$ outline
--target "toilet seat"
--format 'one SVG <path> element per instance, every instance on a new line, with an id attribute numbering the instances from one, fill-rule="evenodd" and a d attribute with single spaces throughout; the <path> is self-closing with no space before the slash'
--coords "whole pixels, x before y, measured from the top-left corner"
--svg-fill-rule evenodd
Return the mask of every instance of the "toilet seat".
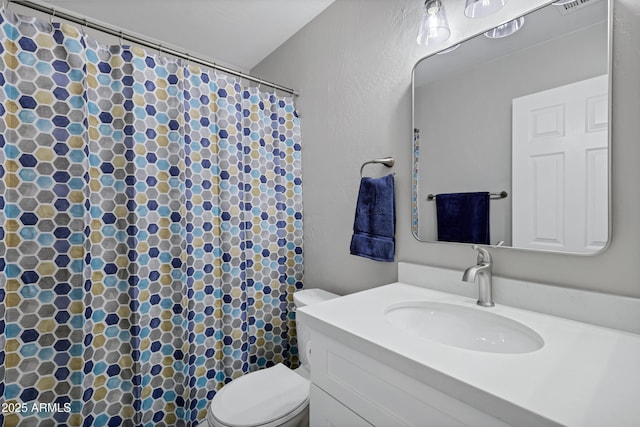
<path id="1" fill-rule="evenodd" d="M 279 426 L 294 418 L 305 410 L 308 405 L 310 390 L 310 381 L 281 364 L 275 366 L 250 373 L 234 380 L 217 392 L 212 401 L 207 414 L 207 420 L 211 426 L 241 427 L 258 426 L 264 427 Z"/>

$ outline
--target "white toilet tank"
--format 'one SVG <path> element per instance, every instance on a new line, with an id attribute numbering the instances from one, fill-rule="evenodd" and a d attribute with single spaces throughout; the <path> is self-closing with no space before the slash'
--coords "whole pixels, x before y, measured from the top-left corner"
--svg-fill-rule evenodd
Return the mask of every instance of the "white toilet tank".
<path id="1" fill-rule="evenodd" d="M 306 289 L 295 292 L 293 296 L 296 309 L 299 308 L 339 297 L 339 295 L 320 289 Z M 310 370 L 309 357 L 311 350 L 311 346 L 309 340 L 309 335 L 303 323 L 297 316 L 296 318 L 296 326 L 300 367 L 307 370 Z"/>

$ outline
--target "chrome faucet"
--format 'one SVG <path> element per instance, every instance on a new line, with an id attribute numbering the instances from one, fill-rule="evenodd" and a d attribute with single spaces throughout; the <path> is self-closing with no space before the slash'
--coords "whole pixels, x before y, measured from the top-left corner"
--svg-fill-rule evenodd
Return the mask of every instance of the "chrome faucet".
<path id="1" fill-rule="evenodd" d="M 478 251 L 477 261 L 476 265 L 470 267 L 465 270 L 463 274 L 462 280 L 466 282 L 473 283 L 477 280 L 479 288 L 479 294 L 477 304 L 483 307 L 492 307 L 495 305 L 492 297 L 492 259 L 490 253 L 485 249 L 473 244 L 472 248 Z"/>

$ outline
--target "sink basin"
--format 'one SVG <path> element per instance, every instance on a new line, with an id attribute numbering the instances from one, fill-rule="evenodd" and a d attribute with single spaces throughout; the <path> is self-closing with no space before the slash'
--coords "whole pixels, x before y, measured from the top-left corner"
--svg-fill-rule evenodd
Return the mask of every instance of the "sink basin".
<path id="1" fill-rule="evenodd" d="M 483 352 L 512 354 L 533 352 L 543 347 L 544 341 L 540 335 L 523 324 L 505 317 L 491 313 L 486 309 L 465 307 L 446 303 L 428 302 L 406 302 L 392 305 L 386 308 L 384 316 L 389 323 L 421 339 L 432 340 L 446 345 Z"/>

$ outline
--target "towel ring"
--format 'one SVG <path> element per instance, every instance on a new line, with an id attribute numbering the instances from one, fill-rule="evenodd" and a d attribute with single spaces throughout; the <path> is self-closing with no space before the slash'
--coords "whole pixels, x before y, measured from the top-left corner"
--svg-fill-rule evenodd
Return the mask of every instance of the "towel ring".
<path id="1" fill-rule="evenodd" d="M 393 157 L 385 157 L 387 158 L 374 159 L 363 163 L 360 170 L 360 176 L 362 179 L 363 175 L 363 170 L 366 165 L 371 164 L 382 164 L 386 166 L 387 167 L 393 167 L 395 163 L 395 161 Z"/>

